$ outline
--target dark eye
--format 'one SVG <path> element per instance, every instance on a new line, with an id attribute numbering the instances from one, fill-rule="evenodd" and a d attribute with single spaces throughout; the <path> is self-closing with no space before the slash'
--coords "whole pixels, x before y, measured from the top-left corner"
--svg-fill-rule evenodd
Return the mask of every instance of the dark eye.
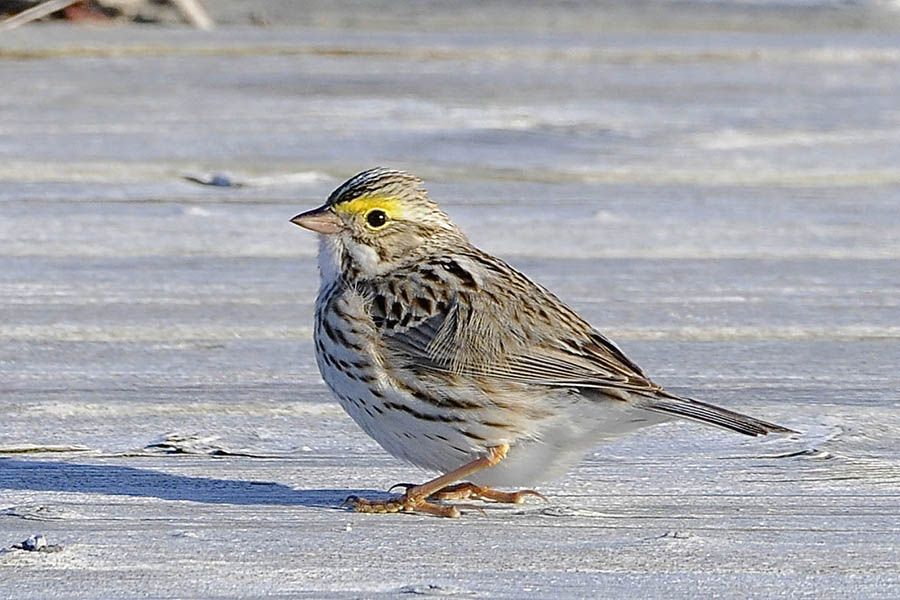
<path id="1" fill-rule="evenodd" d="M 365 218 L 367 223 L 371 228 L 376 229 L 384 226 L 387 221 L 387 216 L 385 212 L 379 209 L 375 209 L 367 213 Z"/>

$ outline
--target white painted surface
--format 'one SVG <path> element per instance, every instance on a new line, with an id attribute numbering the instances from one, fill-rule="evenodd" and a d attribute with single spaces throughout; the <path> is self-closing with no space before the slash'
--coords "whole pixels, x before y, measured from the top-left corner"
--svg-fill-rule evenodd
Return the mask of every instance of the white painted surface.
<path id="1" fill-rule="evenodd" d="M 472 596 L 897 598 L 900 594 L 900 215 L 898 38 L 887 33 L 796 31 L 782 35 L 645 33 L 618 34 L 398 33 L 284 29 L 225 29 L 200 37 L 181 30 L 34 27 L 5 35 L 0 47 L 25 54 L 69 48 L 42 58 L 0 59 L 0 548 L 41 533 L 62 551 L 0 553 L 0 598 L 375 597 L 416 594 Z M 316 242 L 287 219 L 318 203 L 345 177 L 377 163 L 414 170 L 470 236 L 554 290 L 615 340 L 657 380 L 671 388 L 801 430 L 799 439 L 748 439 L 687 424 L 666 424 L 602 447 L 562 479 L 540 489 L 552 502 L 487 508 L 454 521 L 415 515 L 356 515 L 339 509 L 342 498 L 427 476 L 387 456 L 351 422 L 326 391 L 316 372 L 311 340 Z M 183 171 L 231 173 L 248 184 L 240 188 L 203 187 L 182 179 Z"/>

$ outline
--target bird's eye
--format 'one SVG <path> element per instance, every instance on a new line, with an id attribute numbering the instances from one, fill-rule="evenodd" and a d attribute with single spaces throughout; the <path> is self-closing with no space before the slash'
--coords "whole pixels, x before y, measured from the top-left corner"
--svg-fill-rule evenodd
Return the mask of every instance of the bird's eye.
<path id="1" fill-rule="evenodd" d="M 384 226 L 387 221 L 387 214 L 383 210 L 377 209 L 373 209 L 366 214 L 365 218 L 369 227 L 373 229 L 378 229 Z"/>

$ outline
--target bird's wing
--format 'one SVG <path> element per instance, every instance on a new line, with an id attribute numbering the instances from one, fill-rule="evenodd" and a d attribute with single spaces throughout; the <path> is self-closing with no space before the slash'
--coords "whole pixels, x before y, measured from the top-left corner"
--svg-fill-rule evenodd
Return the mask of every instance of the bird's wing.
<path id="1" fill-rule="evenodd" d="M 623 352 L 549 292 L 499 260 L 481 253 L 432 260 L 382 279 L 370 289 L 372 317 L 387 351 L 383 356 L 387 365 L 399 369 L 478 380 L 493 379 L 544 386 L 599 390 L 604 397 L 621 399 L 647 411 L 680 417 L 754 436 L 773 432 L 792 433 L 787 428 L 709 404 L 671 394 L 650 381 Z"/>
<path id="2" fill-rule="evenodd" d="M 553 295 L 498 259 L 480 253 L 432 259 L 374 282 L 370 294 L 373 319 L 392 360 L 401 362 L 397 366 L 478 378 L 494 378 L 538 385 L 646 392 L 658 389 L 618 347 L 599 333 Z"/>

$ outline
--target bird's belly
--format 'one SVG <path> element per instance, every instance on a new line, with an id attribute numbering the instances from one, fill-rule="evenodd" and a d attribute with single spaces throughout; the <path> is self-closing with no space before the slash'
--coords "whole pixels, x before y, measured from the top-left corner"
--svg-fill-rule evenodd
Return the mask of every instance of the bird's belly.
<path id="1" fill-rule="evenodd" d="M 474 440 L 466 436 L 451 422 L 443 420 L 450 417 L 429 409 L 407 393 L 394 388 L 388 383 L 376 379 L 371 381 L 361 382 L 348 375 L 346 371 L 323 363 L 320 367 L 323 378 L 335 394 L 343 408 L 360 427 L 390 454 L 425 469 L 438 472 L 446 472 L 484 454 L 486 448 L 473 444 Z"/>
<path id="2" fill-rule="evenodd" d="M 504 440 L 489 440 L 487 436 L 472 437 L 463 432 L 469 431 L 465 421 L 476 415 L 462 415 L 455 411 L 433 405 L 389 377 L 378 365 L 377 357 L 366 349 L 356 350 L 343 344 L 336 344 L 317 329 L 316 336 L 317 360 L 321 375 L 344 409 L 362 429 L 392 455 L 427 470 L 446 472 L 484 454 L 489 446 L 501 444 Z"/>
<path id="3" fill-rule="evenodd" d="M 315 332 L 316 358 L 323 378 L 346 411 L 362 429 L 392 455 L 428 470 L 445 473 L 486 454 L 488 448 L 508 444 L 510 448 L 506 458 L 497 465 L 473 476 L 472 481 L 486 485 L 527 486 L 562 475 L 599 443 L 667 419 L 632 407 L 628 402 L 594 397 L 588 398 L 573 390 L 505 383 L 474 385 L 471 381 L 450 383 L 409 372 L 390 374 L 380 358 L 365 320 L 359 316 L 359 299 L 350 295 L 334 300 L 335 310 L 318 310 Z M 340 322 L 338 315 L 350 316 L 351 324 Z"/>
<path id="4" fill-rule="evenodd" d="M 465 435 L 467 419 L 473 416 L 455 414 L 452 408 L 437 406 L 429 402 L 430 395 L 402 384 L 389 374 L 381 358 L 371 320 L 366 316 L 364 299 L 352 291 L 335 287 L 320 294 L 317 306 L 314 338 L 317 362 L 323 379 L 338 398 L 341 405 L 360 427 L 390 454 L 429 470 L 446 472 L 484 454 L 487 448 L 480 439 Z M 501 443 L 489 439 L 490 446 Z"/>
<path id="5" fill-rule="evenodd" d="M 668 420 L 663 416 L 632 408 L 622 400 L 567 399 L 557 404 L 545 398 L 533 400 L 548 404 L 545 416 L 519 423 L 516 429 L 500 429 L 479 425 L 480 423 L 515 422 L 517 417 L 497 407 L 454 409 L 434 406 L 383 375 L 374 366 L 374 358 L 364 353 L 351 353 L 344 347 L 330 348 L 318 357 L 322 377 L 338 398 L 342 407 L 364 431 L 392 455 L 427 470 L 444 473 L 486 454 L 487 448 L 505 443 L 511 445 L 507 457 L 497 465 L 474 475 L 469 479 L 477 484 L 495 486 L 531 486 L 563 475 L 597 445 L 646 426 Z"/>
<path id="6" fill-rule="evenodd" d="M 471 479 L 475 484 L 491 486 L 530 486 L 560 477 L 580 462 L 586 454 L 602 443 L 609 442 L 634 431 L 671 420 L 666 416 L 634 408 L 629 403 L 616 399 L 585 398 L 578 395 L 576 401 L 556 406 L 553 415 L 535 427 L 535 436 L 521 439 L 511 446 L 506 458 L 495 467 L 473 475 Z"/>

